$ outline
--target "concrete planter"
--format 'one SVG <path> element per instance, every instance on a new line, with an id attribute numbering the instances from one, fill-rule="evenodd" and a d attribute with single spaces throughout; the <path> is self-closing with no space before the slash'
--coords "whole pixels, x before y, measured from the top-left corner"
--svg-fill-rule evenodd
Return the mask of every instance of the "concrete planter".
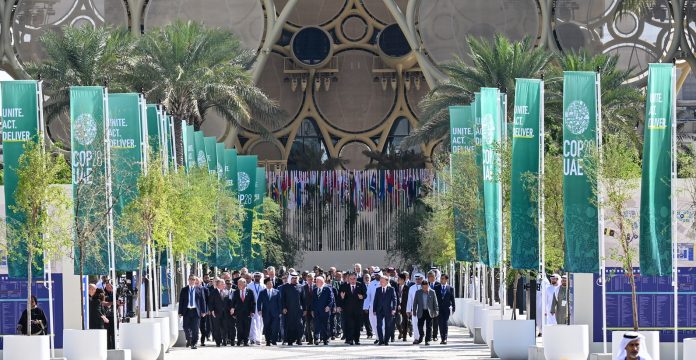
<path id="1" fill-rule="evenodd" d="M 495 320 L 493 324 L 493 342 L 494 350 L 500 359 L 505 360 L 526 360 L 528 356 L 528 347 L 536 345 L 535 328 L 535 322 L 530 320 Z"/>
<path id="2" fill-rule="evenodd" d="M 546 360 L 586 360 L 589 355 L 589 332 L 588 325 L 548 325 L 544 328 L 543 341 L 544 353 Z"/>
<path id="3" fill-rule="evenodd" d="M 465 303 L 464 313 L 464 317 L 465 325 L 470 331 L 473 331 L 475 316 L 475 311 L 477 304 L 480 304 L 476 301 L 471 302 Z"/>
<path id="4" fill-rule="evenodd" d="M 149 322 L 154 322 L 160 326 L 160 342 L 164 349 L 168 350 L 171 344 L 170 340 L 170 336 L 169 325 L 170 321 L 169 316 L 164 317 L 156 317 L 147 319 L 143 319 L 144 321 Z"/>
<path id="5" fill-rule="evenodd" d="M 484 320 L 482 330 L 482 334 L 483 338 L 488 346 L 491 347 L 491 342 L 493 339 L 494 334 L 493 327 L 494 321 L 502 320 L 501 318 L 500 309 L 489 309 Z"/>
<path id="6" fill-rule="evenodd" d="M 35 360 L 49 360 L 51 356 L 50 351 L 49 336 L 45 335 L 39 336 L 11 335 L 3 336 L 3 359 L 10 359 Z"/>
<path id="7" fill-rule="evenodd" d="M 178 311 L 174 310 L 169 310 L 167 314 L 169 318 L 169 327 L 170 343 L 170 347 L 173 347 L 176 342 L 177 342 L 179 334 L 179 322 Z"/>
<path id="8" fill-rule="evenodd" d="M 75 330 L 76 329 L 65 329 L 63 335 L 63 353 L 64 357 L 70 360 L 107 360 L 107 330 L 103 329 Z"/>
<path id="9" fill-rule="evenodd" d="M 153 360 L 157 359 L 161 351 L 162 345 L 161 325 L 152 321 L 147 321 L 140 323 L 124 323 L 120 325 L 120 339 L 122 348 L 131 350 L 131 358 L 134 360 Z"/>
<path id="10" fill-rule="evenodd" d="M 692 359 L 696 358 L 696 338 L 688 338 L 683 340 L 683 358 L 686 359 Z"/>
<path id="11" fill-rule="evenodd" d="M 474 315 L 473 328 L 478 328 L 476 327 L 483 329 L 484 324 L 487 318 L 487 313 L 488 315 L 489 310 L 487 306 L 483 304 L 477 304 L 474 308 Z"/>
<path id="12" fill-rule="evenodd" d="M 638 331 L 641 335 L 645 336 L 645 343 L 641 343 L 641 348 L 645 348 L 650 356 L 654 359 L 660 359 L 660 348 L 659 331 Z M 625 331 L 612 331 L 612 358 L 615 358 L 617 356 L 621 349 L 619 349 L 620 343 Z M 684 359 L 690 359 L 692 358 L 684 356 Z"/>
<path id="13" fill-rule="evenodd" d="M 457 304 L 457 312 L 455 312 L 455 315 L 457 315 L 461 324 L 460 326 L 467 326 L 467 310 L 470 305 L 470 304 L 475 303 L 474 299 L 465 298 L 467 299 L 462 299 L 461 304 Z"/>

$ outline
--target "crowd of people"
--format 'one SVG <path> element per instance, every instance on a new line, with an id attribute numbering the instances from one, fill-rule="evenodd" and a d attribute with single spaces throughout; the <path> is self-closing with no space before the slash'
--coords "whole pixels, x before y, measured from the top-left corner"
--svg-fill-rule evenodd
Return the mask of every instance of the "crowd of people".
<path id="1" fill-rule="evenodd" d="M 245 267 L 237 271 L 205 274 L 200 278 L 194 275 L 188 277 L 188 285 L 180 290 L 178 311 L 182 319 L 188 347 L 195 349 L 212 340 L 218 346 L 278 345 L 320 345 L 339 339 L 348 345 L 361 345 L 361 333 L 376 344 L 385 346 L 397 339 L 405 343 L 411 336 L 414 344 L 429 344 L 440 339 L 440 344 L 447 344 L 449 316 L 455 311 L 454 290 L 448 283 L 449 277 L 433 267 L 427 274 L 400 272 L 391 267 L 383 271 L 375 265 L 364 270 L 359 263 L 350 271 L 341 271 L 331 267 L 327 272 L 319 267 L 299 273 L 294 269 L 289 269 L 269 267 L 262 272 L 250 273 Z"/>
<path id="2" fill-rule="evenodd" d="M 114 287 L 110 279 L 106 276 L 101 276 L 96 283 L 88 285 L 88 325 L 89 329 L 107 329 L 107 349 L 115 349 L 115 325 L 113 320 L 114 298 Z"/>

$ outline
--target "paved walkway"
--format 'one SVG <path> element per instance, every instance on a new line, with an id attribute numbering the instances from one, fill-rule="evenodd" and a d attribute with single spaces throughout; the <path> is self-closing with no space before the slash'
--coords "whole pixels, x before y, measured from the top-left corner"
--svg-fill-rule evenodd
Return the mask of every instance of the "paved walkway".
<path id="1" fill-rule="evenodd" d="M 448 345 L 440 345 L 439 341 L 428 346 L 420 345 L 413 345 L 409 342 L 398 341 L 386 346 L 372 345 L 372 340 L 362 340 L 362 346 L 349 346 L 338 340 L 332 341 L 327 347 L 321 344 L 316 346 L 311 345 L 266 347 L 265 345 L 245 347 L 218 347 L 213 346 L 200 347 L 196 350 L 181 348 L 174 348 L 165 356 L 165 360 L 185 360 L 222 359 L 245 360 L 277 359 L 300 360 L 331 359 L 440 359 L 444 360 L 452 358 L 468 360 L 479 359 L 490 359 L 490 353 L 486 345 L 475 345 L 464 328 L 450 326 Z M 370 345 L 366 345 L 369 341 Z"/>

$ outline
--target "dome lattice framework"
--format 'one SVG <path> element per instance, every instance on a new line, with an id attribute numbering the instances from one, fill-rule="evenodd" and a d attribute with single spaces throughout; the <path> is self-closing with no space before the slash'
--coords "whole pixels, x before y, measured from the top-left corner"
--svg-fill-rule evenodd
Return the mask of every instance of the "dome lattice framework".
<path id="1" fill-rule="evenodd" d="M 23 63 L 40 60 L 46 54 L 38 39 L 46 31 L 56 31 L 62 26 L 97 26 L 105 24 L 129 27 L 134 33 L 158 27 L 178 18 L 194 20 L 231 30 L 239 36 L 243 45 L 259 53 L 252 73 L 258 85 L 281 105 L 287 116 L 273 133 L 275 139 L 267 140 L 246 129 L 234 129 L 214 114 L 207 114 L 202 129 L 208 135 L 215 135 L 228 145 L 234 145 L 244 153 L 258 154 L 267 164 L 283 167 L 292 156 L 293 144 L 314 144 L 330 156 L 348 159 L 347 168 L 362 168 L 368 162 L 362 150 L 385 151 L 418 124 L 418 104 L 434 83 L 445 78 L 436 65 L 451 61 L 456 55 L 468 60 L 467 35 L 490 37 L 499 32 L 517 41 L 528 35 L 540 46 L 563 52 L 583 48 L 593 53 L 619 54 L 621 67 L 633 69 L 632 83 L 643 86 L 648 63 L 680 58 L 680 86 L 696 65 L 696 2 L 681 0 L 659 0 L 642 15 L 631 13 L 615 18 L 616 0 L 225 0 L 0 0 L 0 48 L 3 56 L 0 66 L 15 78 L 25 77 Z M 419 151 L 430 155 L 437 143 L 421 144 Z M 65 128 L 50 131 L 54 136 L 68 137 Z"/>

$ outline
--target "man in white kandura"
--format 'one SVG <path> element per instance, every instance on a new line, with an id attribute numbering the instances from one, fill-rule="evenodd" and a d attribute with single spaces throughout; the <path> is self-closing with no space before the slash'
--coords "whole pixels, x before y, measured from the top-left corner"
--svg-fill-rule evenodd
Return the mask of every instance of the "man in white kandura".
<path id="1" fill-rule="evenodd" d="M 414 344 L 416 344 L 418 339 L 420 339 L 420 334 L 418 328 L 418 319 L 417 314 L 413 312 L 413 308 L 415 295 L 417 291 L 421 288 L 421 284 L 424 277 L 422 273 L 415 273 L 414 278 L 415 284 L 410 287 L 409 288 L 406 311 L 408 316 L 412 317 L 411 322 L 413 338 L 414 338 Z"/>
<path id="2" fill-rule="evenodd" d="M 376 315 L 373 310 L 373 306 L 375 291 L 380 285 L 379 280 L 382 274 L 378 267 L 373 269 L 373 270 L 371 283 L 367 284 L 367 293 L 366 298 L 363 304 L 363 310 L 368 312 L 370 324 L 374 333 L 377 329 L 377 319 Z M 380 340 L 375 340 L 376 345 Z"/>
<path id="3" fill-rule="evenodd" d="M 553 301 L 557 293 L 560 288 L 560 275 L 554 273 L 550 279 L 550 284 L 546 288 L 544 296 L 545 296 L 545 301 L 546 325 L 556 325 L 557 321 L 555 315 L 551 314 L 551 309 Z"/>
<path id="4" fill-rule="evenodd" d="M 253 344 L 260 345 L 263 332 L 263 320 L 260 313 L 257 308 L 253 313 L 252 317 L 250 329 L 250 340 Z M 256 303 L 258 301 L 260 293 L 265 287 L 262 285 L 261 280 L 263 276 L 261 272 L 256 272 L 253 276 L 253 281 L 248 287 L 253 291 Z"/>
<path id="5" fill-rule="evenodd" d="M 622 338 L 619 347 L 620 350 L 617 356 L 613 360 L 652 360 L 651 356 L 648 353 L 645 342 L 645 336 L 635 332 L 625 332 Z"/>

